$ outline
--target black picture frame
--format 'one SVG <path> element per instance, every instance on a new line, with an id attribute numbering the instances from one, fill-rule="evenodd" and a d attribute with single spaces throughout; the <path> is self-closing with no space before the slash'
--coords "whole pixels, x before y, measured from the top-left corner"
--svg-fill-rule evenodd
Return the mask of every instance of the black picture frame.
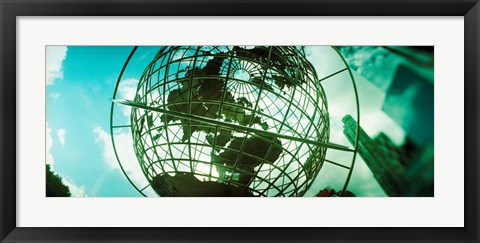
<path id="1" fill-rule="evenodd" d="M 281 242 L 321 241 L 330 242 L 404 242 L 411 241 L 434 242 L 479 242 L 479 206 L 478 125 L 479 85 L 480 5 L 478 0 L 463 1 L 453 0 L 416 0 L 412 1 L 390 0 L 303 0 L 297 1 L 269 0 L 246 0 L 242 1 L 212 0 L 164 0 L 160 1 L 146 0 L 136 2 L 135 0 L 109 0 L 90 1 L 68 0 L 61 1 L 53 0 L 0 0 L 1 31 L 0 42 L 0 72 L 1 76 L 0 89 L 0 136 L 1 140 L 0 153 L 1 157 L 0 166 L 0 242 L 171 242 L 199 241 L 240 242 L 262 241 Z M 16 16 L 198 16 L 200 15 L 245 16 L 436 16 L 464 16 L 465 94 L 465 206 L 465 227 L 453 228 L 26 228 L 16 227 L 16 68 Z M 457 196 L 452 191 L 452 197 Z"/>

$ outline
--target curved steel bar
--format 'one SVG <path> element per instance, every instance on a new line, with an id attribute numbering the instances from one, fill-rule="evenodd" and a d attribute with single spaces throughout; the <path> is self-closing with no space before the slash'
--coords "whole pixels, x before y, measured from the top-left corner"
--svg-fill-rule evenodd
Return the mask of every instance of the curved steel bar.
<path id="1" fill-rule="evenodd" d="M 349 74 L 351 78 L 354 91 L 355 95 L 357 118 L 357 128 L 353 154 L 352 157 L 352 161 L 350 167 L 350 169 L 347 176 L 346 181 L 342 189 L 340 196 L 342 196 L 346 190 L 348 186 L 351 176 L 353 172 L 355 162 L 357 153 L 358 151 L 358 146 L 360 130 L 360 108 L 359 101 L 358 92 L 354 78 L 351 70 L 348 65 L 348 64 L 344 58 L 336 47 L 332 47 L 338 54 L 342 59 L 348 69 Z"/>
<path id="2" fill-rule="evenodd" d="M 116 158 L 122 172 L 133 187 L 142 195 L 146 197 L 146 196 L 135 184 L 130 178 L 123 167 L 123 166 L 119 158 L 115 144 L 114 133 L 113 135 L 113 130 L 115 126 L 113 126 L 113 118 L 115 101 L 114 103 L 113 101 L 116 97 L 117 91 L 124 72 L 127 66 L 138 47 L 136 45 L 132 50 L 127 59 L 118 77 L 113 96 L 111 108 L 110 117 L 110 130 L 111 140 L 112 142 L 115 155 Z"/>
<path id="3" fill-rule="evenodd" d="M 331 143 L 325 143 L 313 140 L 310 140 L 302 138 L 270 132 L 249 127 L 226 122 L 216 120 L 209 118 L 199 116 L 195 115 L 168 110 L 156 107 L 152 107 L 147 105 L 131 101 L 125 100 L 114 100 L 114 102 L 121 104 L 144 109 L 163 113 L 180 118 L 193 120 L 197 122 L 208 124 L 213 124 L 224 128 L 228 128 L 242 132 L 246 131 L 260 134 L 268 136 L 272 136 L 285 139 L 316 145 L 322 147 L 344 151 L 353 152 L 355 151 L 345 146 Z"/>

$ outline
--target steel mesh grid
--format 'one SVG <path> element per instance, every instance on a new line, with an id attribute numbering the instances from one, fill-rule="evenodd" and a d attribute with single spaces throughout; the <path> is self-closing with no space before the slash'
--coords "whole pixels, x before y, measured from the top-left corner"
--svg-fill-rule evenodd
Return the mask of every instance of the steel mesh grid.
<path id="1" fill-rule="evenodd" d="M 201 47 L 173 47 L 165 49 L 149 66 L 147 74 L 139 81 L 138 94 L 135 101 L 148 104 L 156 102 L 165 104 L 168 99 L 165 95 L 179 90 L 182 83 L 188 82 L 189 88 L 185 90 L 180 101 L 167 104 L 190 113 L 195 112 L 192 107 L 200 108 L 204 105 L 218 106 L 218 111 L 228 117 L 232 112 L 236 118 L 240 109 L 250 112 L 252 118 L 257 116 L 275 121 L 274 132 L 283 132 L 283 126 L 295 136 L 306 136 L 299 131 L 309 132 L 316 121 L 308 120 L 306 124 L 299 122 L 292 127 L 287 120 L 309 119 L 303 108 L 309 102 L 313 105 L 318 95 L 312 92 L 312 86 L 306 86 L 310 90 L 306 90 L 301 86 L 285 97 L 286 91 L 274 90 L 272 77 L 280 76 L 279 67 L 269 67 L 269 61 L 263 62 L 253 59 L 234 57 L 232 48 L 222 56 L 214 52 L 219 51 L 217 47 L 207 50 L 208 54 L 200 55 Z M 207 180 L 223 181 L 240 186 L 248 186 L 257 195 L 270 196 L 274 193 L 284 196 L 286 190 L 292 185 L 295 196 L 303 193 L 306 188 L 304 181 L 311 180 L 302 165 L 307 156 L 324 157 L 321 153 L 313 153 L 311 146 L 303 144 L 291 155 L 291 159 L 279 158 L 280 164 L 269 164 L 266 169 L 259 168 L 255 173 L 238 167 L 239 160 L 244 157 L 263 161 L 259 164 L 264 164 L 267 157 L 276 144 L 271 143 L 265 156 L 260 157 L 244 152 L 246 142 L 250 136 L 269 142 L 264 136 L 246 133 L 239 149 L 222 148 L 221 150 L 241 154 L 232 165 L 220 164 L 202 158 L 210 153 L 215 157 L 216 144 L 194 143 L 191 137 L 192 121 L 188 120 L 171 124 L 165 123 L 157 127 L 154 123 L 160 119 L 159 114 L 153 114 L 147 110 L 133 109 L 132 110 L 132 128 L 135 144 L 143 144 L 135 149 L 143 170 L 150 181 L 159 174 L 168 173 L 188 172 Z M 228 97 L 230 102 L 225 101 L 228 92 L 223 92 L 222 100 L 209 98 L 219 93 L 213 92 L 203 100 L 192 101 L 192 92 L 205 78 L 224 80 L 228 91 L 237 91 L 234 95 L 257 101 L 253 107 L 245 107 Z M 212 54 L 225 58 L 220 65 L 219 74 L 215 77 L 196 75 L 188 79 L 182 65 L 194 68 L 206 66 Z M 297 60 L 286 60 L 299 68 L 299 56 L 294 48 L 275 48 L 279 57 L 292 56 Z M 264 78 L 262 83 L 238 79 L 232 75 L 238 70 L 244 70 L 251 75 L 250 79 Z M 235 173 L 253 177 L 246 183 L 239 183 L 233 178 Z M 215 130 L 213 141 L 217 139 L 219 128 L 214 126 L 202 126 L 201 130 Z M 288 105 L 287 112 L 282 113 L 282 107 L 275 106 L 277 99 Z M 165 143 L 157 143 L 153 138 L 160 128 L 164 131 L 157 140 L 164 139 Z M 283 68 L 288 76 L 293 74 L 295 66 Z M 198 164 L 208 165 L 208 172 L 197 169 Z M 211 174 L 216 169 L 225 170 L 223 176 Z M 274 106 L 276 113 L 272 113 L 265 101 Z M 295 92 L 301 92 L 300 100 L 294 100 Z M 178 129 L 169 129 L 183 127 L 183 139 Z M 269 46 L 268 50 L 271 57 L 274 48 Z M 243 125 L 252 126 L 253 119 Z M 188 137 L 188 142 L 185 146 L 185 132 Z M 265 82 L 270 86 L 267 92 L 265 89 Z M 308 70 L 315 79 L 314 70 Z M 158 90 L 158 95 L 154 95 L 152 90 Z M 152 76 L 158 76 L 158 80 L 152 80 Z M 198 133 L 195 140 L 201 140 Z M 163 92 L 163 100 L 158 96 Z M 327 137 L 319 140 L 327 142 Z M 293 141 L 286 144 L 290 148 Z M 260 172 L 267 175 L 259 177 Z M 303 146 L 308 151 L 301 151 Z M 260 189 L 266 183 L 267 187 Z M 297 79 L 290 82 L 299 82 Z M 185 100 L 183 96 L 189 96 Z M 226 176 L 230 172 L 232 176 Z"/>

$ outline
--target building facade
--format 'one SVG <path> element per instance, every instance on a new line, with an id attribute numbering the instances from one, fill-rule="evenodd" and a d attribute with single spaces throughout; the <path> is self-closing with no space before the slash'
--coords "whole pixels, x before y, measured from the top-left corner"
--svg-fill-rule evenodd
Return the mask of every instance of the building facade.
<path id="1" fill-rule="evenodd" d="M 375 178 L 388 196 L 394 197 L 403 196 L 412 196 L 412 191 L 411 186 L 407 177 L 406 169 L 403 162 L 407 157 L 401 148 L 397 148 L 391 140 L 386 135 L 382 133 L 373 139 L 360 127 L 359 129 L 358 154 L 360 155 L 372 172 Z M 355 144 L 358 124 L 349 114 L 342 119 L 344 126 L 344 134 L 352 144 Z"/>

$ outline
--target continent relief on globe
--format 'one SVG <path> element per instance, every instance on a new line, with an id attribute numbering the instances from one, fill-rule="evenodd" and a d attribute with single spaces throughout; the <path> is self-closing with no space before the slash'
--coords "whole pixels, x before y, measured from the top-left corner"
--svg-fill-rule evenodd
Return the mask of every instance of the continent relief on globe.
<path id="1" fill-rule="evenodd" d="M 263 121 L 261 117 L 246 112 L 244 108 L 254 108 L 255 101 L 250 101 L 245 97 L 238 97 L 236 100 L 230 91 L 226 90 L 225 79 L 221 74 L 222 65 L 230 58 L 223 53 L 211 54 L 212 58 L 201 68 L 196 67 L 187 71 L 185 77 L 176 81 L 181 85 L 168 94 L 166 105 L 169 110 L 215 119 L 223 118 L 225 122 L 233 122 L 246 126 L 257 124 L 265 131 L 269 128 L 267 121 Z M 282 143 L 278 138 L 259 134 L 255 134 L 250 137 L 235 137 L 232 130 L 218 128 L 190 120 L 164 114 L 160 118 L 164 124 L 175 121 L 181 121 L 183 134 L 182 141 L 187 142 L 194 132 L 206 132 L 206 142 L 210 145 L 214 145 L 217 153 L 230 142 L 230 143 L 222 153 L 214 154 L 212 161 L 221 177 L 226 177 L 226 172 L 236 167 L 235 172 L 240 172 L 236 183 L 248 185 L 255 174 L 255 167 L 259 166 L 262 162 L 272 164 L 279 158 L 283 150 Z M 181 173 L 171 176 L 166 173 L 153 178 L 152 187 L 162 196 L 253 196 L 248 190 L 225 184 L 212 181 L 202 182 L 190 173 Z M 279 90 L 292 87 L 297 81 L 304 82 L 303 78 L 299 76 L 298 64 L 294 61 L 295 57 L 288 58 L 274 47 L 271 52 L 264 48 L 245 49 L 241 47 L 233 47 L 234 56 L 253 60 L 274 69 L 276 74 L 270 76 Z M 264 70 L 258 75 L 251 75 L 250 81 L 254 87 L 274 92 L 273 87 L 265 81 Z M 190 100 L 190 106 L 186 103 Z"/>

